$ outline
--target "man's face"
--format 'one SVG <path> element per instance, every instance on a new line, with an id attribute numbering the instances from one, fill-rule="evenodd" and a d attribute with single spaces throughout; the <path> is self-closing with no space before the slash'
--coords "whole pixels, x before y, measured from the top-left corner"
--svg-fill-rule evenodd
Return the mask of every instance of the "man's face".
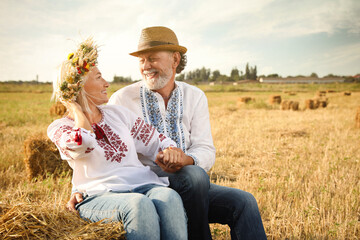
<path id="1" fill-rule="evenodd" d="M 139 65 L 140 71 L 147 87 L 152 90 L 157 90 L 165 87 L 168 82 L 172 79 L 175 74 L 174 61 L 173 52 L 163 51 L 153 51 L 144 53 L 139 56 Z"/>

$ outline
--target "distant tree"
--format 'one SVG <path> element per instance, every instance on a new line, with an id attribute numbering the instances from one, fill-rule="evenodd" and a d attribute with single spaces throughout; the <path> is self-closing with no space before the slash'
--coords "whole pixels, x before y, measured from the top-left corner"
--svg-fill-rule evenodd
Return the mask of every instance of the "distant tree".
<path id="1" fill-rule="evenodd" d="M 240 78 L 238 79 L 243 80 L 245 79 L 243 71 L 240 71 Z"/>
<path id="2" fill-rule="evenodd" d="M 310 77 L 317 78 L 318 78 L 318 75 L 314 72 L 312 73 L 311 73 Z"/>
<path id="3" fill-rule="evenodd" d="M 278 74 L 275 73 L 267 75 L 267 77 L 277 78 L 280 77 Z"/>
<path id="4" fill-rule="evenodd" d="M 340 77 L 338 76 L 333 74 L 329 74 L 323 77 L 328 78 L 329 78 Z"/>
<path id="5" fill-rule="evenodd" d="M 132 82 L 132 81 L 131 77 L 127 77 L 119 76 L 114 75 L 113 82 L 115 83 L 119 83 Z"/>
<path id="6" fill-rule="evenodd" d="M 257 78 L 257 68 L 255 64 L 255 67 L 251 67 L 250 70 L 250 77 L 248 79 L 256 80 Z"/>
<path id="7" fill-rule="evenodd" d="M 250 72 L 249 65 L 247 62 L 245 69 L 245 79 L 250 79 Z"/>
<path id="8" fill-rule="evenodd" d="M 200 69 L 199 78 L 203 81 L 208 81 L 211 73 L 210 69 L 205 69 L 207 68 L 203 67 Z"/>
<path id="9" fill-rule="evenodd" d="M 184 81 L 185 79 L 185 75 L 186 74 L 182 73 L 180 74 L 177 76 L 176 76 L 175 80 L 178 81 Z"/>
<path id="10" fill-rule="evenodd" d="M 238 70 L 235 66 L 231 71 L 230 77 L 232 81 L 236 81 L 240 80 L 239 70 Z"/>
<path id="11" fill-rule="evenodd" d="M 221 75 L 219 70 L 216 70 L 212 72 L 211 82 L 212 81 L 217 81 L 220 76 Z"/>

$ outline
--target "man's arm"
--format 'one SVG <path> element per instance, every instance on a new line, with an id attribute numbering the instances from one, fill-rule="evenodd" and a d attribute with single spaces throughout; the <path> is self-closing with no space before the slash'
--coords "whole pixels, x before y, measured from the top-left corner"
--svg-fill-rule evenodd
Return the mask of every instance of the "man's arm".
<path id="1" fill-rule="evenodd" d="M 190 124 L 190 144 L 186 151 L 186 155 L 193 158 L 195 165 L 202 167 L 205 171 L 209 171 L 215 162 L 215 148 L 213 142 L 211 131 L 210 121 L 209 116 L 208 103 L 205 95 L 202 91 L 202 94 L 197 103 L 193 106 L 194 112 Z"/>

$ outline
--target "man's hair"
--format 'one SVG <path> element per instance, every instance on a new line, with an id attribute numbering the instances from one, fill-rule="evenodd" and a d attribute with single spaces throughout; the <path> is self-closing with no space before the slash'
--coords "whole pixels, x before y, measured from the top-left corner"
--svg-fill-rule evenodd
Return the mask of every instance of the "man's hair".
<path id="1" fill-rule="evenodd" d="M 176 69 L 176 73 L 181 73 L 184 69 L 187 63 L 187 56 L 185 54 L 181 53 L 180 52 L 181 59 L 180 57 L 180 62 Z"/>

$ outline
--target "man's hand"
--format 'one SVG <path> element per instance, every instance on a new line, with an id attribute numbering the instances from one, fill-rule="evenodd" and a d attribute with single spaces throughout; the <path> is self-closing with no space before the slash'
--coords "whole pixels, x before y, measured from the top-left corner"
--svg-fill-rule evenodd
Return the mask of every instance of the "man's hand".
<path id="1" fill-rule="evenodd" d="M 183 167 L 187 165 L 193 165 L 194 163 L 193 159 L 189 156 L 188 156 L 179 148 L 171 147 L 163 151 L 159 152 L 156 158 L 155 163 L 156 163 L 161 167 L 163 171 L 173 173 L 178 171 Z"/>
<path id="2" fill-rule="evenodd" d="M 78 213 L 75 208 L 75 205 L 83 201 L 83 198 L 81 193 L 76 192 L 71 195 L 71 197 L 66 206 L 69 211 Z"/>

